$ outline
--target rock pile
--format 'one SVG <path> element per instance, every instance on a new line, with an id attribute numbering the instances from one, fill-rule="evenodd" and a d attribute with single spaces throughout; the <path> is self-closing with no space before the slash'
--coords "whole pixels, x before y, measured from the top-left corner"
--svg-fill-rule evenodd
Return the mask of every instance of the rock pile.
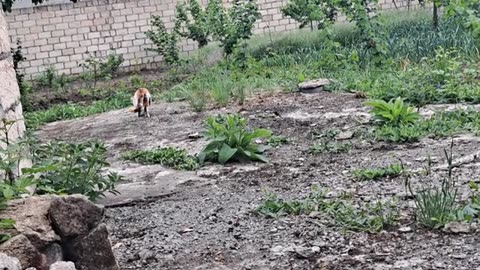
<path id="1" fill-rule="evenodd" d="M 104 214 L 104 210 L 102 206 L 95 205 L 82 195 L 61 196 L 45 195 L 10 201 L 6 210 L 0 211 L 0 219 L 10 218 L 16 221 L 15 229 L 1 232 L 14 236 L 0 245 L 0 269 L 17 270 L 17 269 L 42 270 L 52 269 L 63 270 L 77 269 L 82 270 L 115 270 L 119 269 L 111 248 L 106 225 L 102 222 Z"/>

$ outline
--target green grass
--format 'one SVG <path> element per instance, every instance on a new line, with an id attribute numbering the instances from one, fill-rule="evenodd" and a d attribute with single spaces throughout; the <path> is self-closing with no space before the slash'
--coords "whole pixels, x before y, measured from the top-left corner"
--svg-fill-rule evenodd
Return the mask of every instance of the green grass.
<path id="1" fill-rule="evenodd" d="M 286 200 L 279 198 L 276 194 L 270 193 L 261 201 L 256 210 L 257 213 L 263 216 L 273 218 L 290 215 L 308 215 L 314 211 L 319 212 L 322 218 L 327 217 L 335 224 L 345 230 L 356 231 L 378 232 L 394 224 L 398 214 L 398 210 L 393 202 L 385 202 L 367 203 L 360 205 L 354 205 L 352 202 L 340 199 L 330 199 L 326 198 L 325 193 L 315 189 L 308 197 L 301 199 Z"/>
<path id="2" fill-rule="evenodd" d="M 151 150 L 136 150 L 127 152 L 123 156 L 124 159 L 141 163 L 146 164 L 158 164 L 175 169 L 180 170 L 194 170 L 198 168 L 199 164 L 197 158 L 190 155 L 183 149 L 178 149 L 170 147 L 163 148 L 159 148 Z"/>
<path id="3" fill-rule="evenodd" d="M 417 141 L 421 138 L 429 136 L 429 137 L 440 138 L 448 137 L 462 133 L 471 133 L 476 135 L 480 135 L 480 113 L 472 109 L 467 109 L 465 110 L 457 110 L 435 113 L 431 118 L 419 121 L 412 125 L 403 125 L 396 127 L 386 125 L 375 128 L 374 133 L 375 138 L 378 140 L 390 142 L 413 142 Z"/>
<path id="4" fill-rule="evenodd" d="M 356 180 L 363 181 L 378 180 L 384 178 L 388 178 L 386 177 L 392 178 L 400 176 L 404 170 L 404 168 L 402 164 L 390 164 L 390 165 L 383 167 L 373 168 L 357 169 L 353 171 L 352 172 L 352 173 Z"/>
<path id="5" fill-rule="evenodd" d="M 131 93 L 123 92 L 119 92 L 109 98 L 103 100 L 95 101 L 91 104 L 87 105 L 79 104 L 68 104 L 56 105 L 46 110 L 35 111 L 31 112 L 26 112 L 24 116 L 27 128 L 31 129 L 35 129 L 44 124 L 56 121 L 78 118 L 109 111 L 124 108 L 131 105 Z"/>

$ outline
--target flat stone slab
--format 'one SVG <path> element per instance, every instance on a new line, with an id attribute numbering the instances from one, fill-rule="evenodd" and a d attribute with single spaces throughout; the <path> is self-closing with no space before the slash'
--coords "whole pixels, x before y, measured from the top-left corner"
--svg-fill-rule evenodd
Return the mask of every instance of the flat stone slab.
<path id="1" fill-rule="evenodd" d="M 317 93 L 323 91 L 324 86 L 330 84 L 330 80 L 328 79 L 315 79 L 317 80 L 312 80 L 300 83 L 298 86 L 298 88 L 301 92 L 308 93 Z"/>

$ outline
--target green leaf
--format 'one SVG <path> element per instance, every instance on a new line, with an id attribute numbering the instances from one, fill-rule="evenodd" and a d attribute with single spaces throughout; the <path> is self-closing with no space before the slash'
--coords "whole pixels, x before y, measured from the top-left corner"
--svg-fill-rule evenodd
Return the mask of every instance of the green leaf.
<path id="1" fill-rule="evenodd" d="M 236 148 L 232 148 L 226 144 L 223 144 L 223 145 L 220 151 L 219 152 L 218 161 L 222 164 L 224 164 L 233 157 L 236 153 L 238 149 Z"/>

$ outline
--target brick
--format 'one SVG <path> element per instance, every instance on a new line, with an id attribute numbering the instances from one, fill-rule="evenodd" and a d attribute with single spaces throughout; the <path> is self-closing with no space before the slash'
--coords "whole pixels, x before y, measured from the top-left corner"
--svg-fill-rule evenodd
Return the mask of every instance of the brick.
<path id="1" fill-rule="evenodd" d="M 134 14 L 144 14 L 145 10 L 144 11 L 144 7 L 134 7 L 133 10 L 132 10 Z M 149 6 L 148 8 L 147 8 L 150 13 L 151 11 L 150 7 Z"/>
<path id="2" fill-rule="evenodd" d="M 68 56 L 59 56 L 61 57 L 57 57 L 56 60 L 57 62 L 61 62 L 63 63 L 68 62 L 70 61 L 70 57 Z"/>
<path id="3" fill-rule="evenodd" d="M 66 44 L 64 43 L 57 43 L 59 44 L 54 44 L 54 50 L 61 50 L 66 48 Z"/>
<path id="4" fill-rule="evenodd" d="M 126 20 L 129 21 L 134 21 L 138 20 L 138 16 L 137 14 L 134 14 L 126 16 Z M 25 25 L 25 22 L 24 23 Z"/>
<path id="5" fill-rule="evenodd" d="M 21 14 L 23 15 L 19 15 L 15 16 L 15 21 L 25 21 L 29 19 L 29 18 L 28 14 Z"/>
<path id="6" fill-rule="evenodd" d="M 28 74 L 34 74 L 39 72 L 39 71 L 38 67 L 29 67 L 25 69 L 25 73 Z"/>
<path id="7" fill-rule="evenodd" d="M 32 60 L 34 61 L 30 61 L 31 68 L 32 67 L 37 67 L 42 65 L 43 64 L 43 60 Z"/>
<path id="8" fill-rule="evenodd" d="M 56 30 L 60 30 L 69 29 L 69 27 L 68 23 L 59 23 L 61 24 L 57 24 L 55 25 L 56 29 Z"/>
<path id="9" fill-rule="evenodd" d="M 128 52 L 131 53 L 139 52 L 140 51 L 140 47 L 138 46 L 131 46 L 128 48 Z"/>
<path id="10" fill-rule="evenodd" d="M 47 42 L 47 39 L 35 39 L 34 42 L 35 46 L 40 46 L 49 44 Z"/>
<path id="11" fill-rule="evenodd" d="M 53 44 L 51 45 L 59 43 L 59 37 L 51 37 L 53 38 L 49 38 L 47 39 L 48 43 L 49 44 Z"/>
<path id="12" fill-rule="evenodd" d="M 72 48 L 68 48 L 67 46 L 67 49 L 63 49 L 62 51 L 62 55 L 69 56 L 74 54 L 74 49 Z"/>
<path id="13" fill-rule="evenodd" d="M 38 34 L 42 32 L 43 32 L 43 27 L 41 26 L 32 26 L 34 27 L 30 27 L 30 32 L 33 34 Z"/>
<path id="14" fill-rule="evenodd" d="M 124 27 L 123 28 L 123 23 L 115 23 L 113 24 L 112 25 L 112 29 L 123 29 Z"/>
<path id="15" fill-rule="evenodd" d="M 34 26 L 36 25 L 36 21 L 34 20 L 28 20 L 23 22 L 23 27 L 29 27 Z"/>
<path id="16" fill-rule="evenodd" d="M 133 41 L 133 45 L 135 46 L 137 45 L 141 45 L 145 44 L 145 40 L 143 39 L 136 39 Z"/>
<path id="17" fill-rule="evenodd" d="M 71 61 L 79 61 L 83 59 L 83 56 L 80 54 L 77 53 L 70 56 Z"/>
<path id="18" fill-rule="evenodd" d="M 78 26 L 78 23 L 80 23 L 80 26 L 93 26 L 94 24 L 95 23 L 91 20 L 85 19 L 87 20 L 81 20 L 83 21 L 77 22 L 76 23 Z"/>
<path id="19" fill-rule="evenodd" d="M 48 18 L 44 18 L 36 20 L 36 24 L 39 25 L 45 25 L 50 24 L 50 19 Z"/>
<path id="20" fill-rule="evenodd" d="M 49 52 L 49 57 L 52 58 L 57 57 L 62 55 L 61 51 L 59 50 L 53 50 Z"/>
<path id="21" fill-rule="evenodd" d="M 87 48 L 85 47 L 76 47 L 78 48 L 74 48 L 75 54 L 85 53 L 87 52 Z"/>
<path id="22" fill-rule="evenodd" d="M 123 3 L 116 3 L 112 5 L 112 8 L 116 10 L 120 10 L 125 9 L 125 4 Z"/>
<path id="23" fill-rule="evenodd" d="M 42 32 L 38 34 L 38 37 L 41 38 L 50 38 L 51 36 L 51 32 Z"/>
<path id="24" fill-rule="evenodd" d="M 148 20 L 142 19 L 140 19 L 136 21 L 136 26 L 138 27 L 148 25 Z"/>
<path id="25" fill-rule="evenodd" d="M 90 28 L 88 27 L 81 27 L 77 29 L 79 34 L 89 33 L 90 32 Z"/>
<path id="26" fill-rule="evenodd" d="M 77 62 L 69 61 L 71 62 L 68 62 L 64 63 L 64 67 L 69 69 L 72 68 L 76 67 L 78 66 Z"/>
<path id="27" fill-rule="evenodd" d="M 126 28 L 136 27 L 135 26 L 135 22 L 133 21 L 129 21 L 131 22 L 127 22 L 123 23 L 123 27 Z"/>
<path id="28" fill-rule="evenodd" d="M 42 18 L 51 18 L 55 17 L 55 13 L 52 11 L 44 11 L 46 12 L 42 12 Z"/>
<path id="29" fill-rule="evenodd" d="M 44 25 L 43 27 L 43 31 L 46 32 L 54 31 L 55 29 L 55 25 L 51 24 L 47 24 L 49 25 Z"/>
<path id="30" fill-rule="evenodd" d="M 76 28 L 69 28 L 64 30 L 66 36 L 69 36 L 76 35 L 78 32 Z"/>
<path id="31" fill-rule="evenodd" d="M 132 9 L 123 9 L 121 10 L 120 11 L 120 15 L 128 15 L 133 14 L 133 13 Z"/>
<path id="32" fill-rule="evenodd" d="M 83 21 L 88 20 L 88 16 L 85 14 L 77 14 L 76 16 L 75 14 L 75 20 L 78 22 L 76 23 Z"/>
<path id="33" fill-rule="evenodd" d="M 47 52 L 41 52 L 39 53 L 38 53 L 35 55 L 36 59 L 42 59 L 47 58 L 49 57 L 49 53 Z"/>
<path id="34" fill-rule="evenodd" d="M 175 11 L 174 10 L 166 9 L 168 10 L 163 10 L 162 12 L 162 16 L 166 17 L 169 16 L 173 16 L 175 15 Z"/>
<path id="35" fill-rule="evenodd" d="M 128 35 L 129 33 L 128 37 L 129 36 L 132 35 L 133 37 L 134 38 L 135 38 L 135 34 L 140 32 L 140 28 L 138 27 L 132 27 L 134 28 L 129 28 L 128 31 Z"/>
<path id="36" fill-rule="evenodd" d="M 89 39 L 100 38 L 100 33 L 96 32 L 92 32 L 87 35 Z"/>
<path id="37" fill-rule="evenodd" d="M 64 69 L 64 64 L 62 63 L 57 63 L 53 65 L 54 68 L 58 70 Z"/>
<path id="38" fill-rule="evenodd" d="M 86 49 L 90 52 L 94 52 L 98 51 L 98 46 L 96 45 L 91 45 L 93 46 L 90 46 Z"/>
<path id="39" fill-rule="evenodd" d="M 122 42 L 121 43 L 121 47 L 129 48 L 130 47 L 133 45 L 132 41 L 124 41 Z"/>
<path id="40" fill-rule="evenodd" d="M 102 44 L 98 46 L 98 49 L 101 51 L 105 51 L 110 50 L 110 45 L 108 44 Z"/>
<path id="41" fill-rule="evenodd" d="M 8 26 L 10 30 L 13 29 L 19 28 L 23 27 L 23 26 L 22 22 L 12 22 L 8 24 Z"/>
<path id="42" fill-rule="evenodd" d="M 57 37 L 64 36 L 64 30 L 55 30 L 57 31 L 52 31 L 52 37 Z"/>
<path id="43" fill-rule="evenodd" d="M 72 68 L 71 69 L 71 74 L 78 74 L 84 72 L 83 68 L 81 67 L 77 67 L 79 66 Z"/>
<path id="44" fill-rule="evenodd" d="M 73 41 L 80 41 L 84 39 L 84 35 L 82 34 L 76 34 L 78 35 L 73 35 L 72 38 Z"/>
<path id="45" fill-rule="evenodd" d="M 30 32 L 29 28 L 19 28 L 17 29 L 16 30 L 16 35 L 22 35 L 29 34 Z"/>
<path id="46" fill-rule="evenodd" d="M 89 46 L 92 44 L 91 40 L 85 39 L 87 40 L 82 40 L 78 43 L 80 43 L 80 46 L 84 47 Z"/>
<path id="47" fill-rule="evenodd" d="M 62 17 L 52 17 L 54 18 L 49 18 L 49 23 L 52 24 L 56 24 L 61 23 L 63 22 L 62 18 L 63 19 Z"/>

